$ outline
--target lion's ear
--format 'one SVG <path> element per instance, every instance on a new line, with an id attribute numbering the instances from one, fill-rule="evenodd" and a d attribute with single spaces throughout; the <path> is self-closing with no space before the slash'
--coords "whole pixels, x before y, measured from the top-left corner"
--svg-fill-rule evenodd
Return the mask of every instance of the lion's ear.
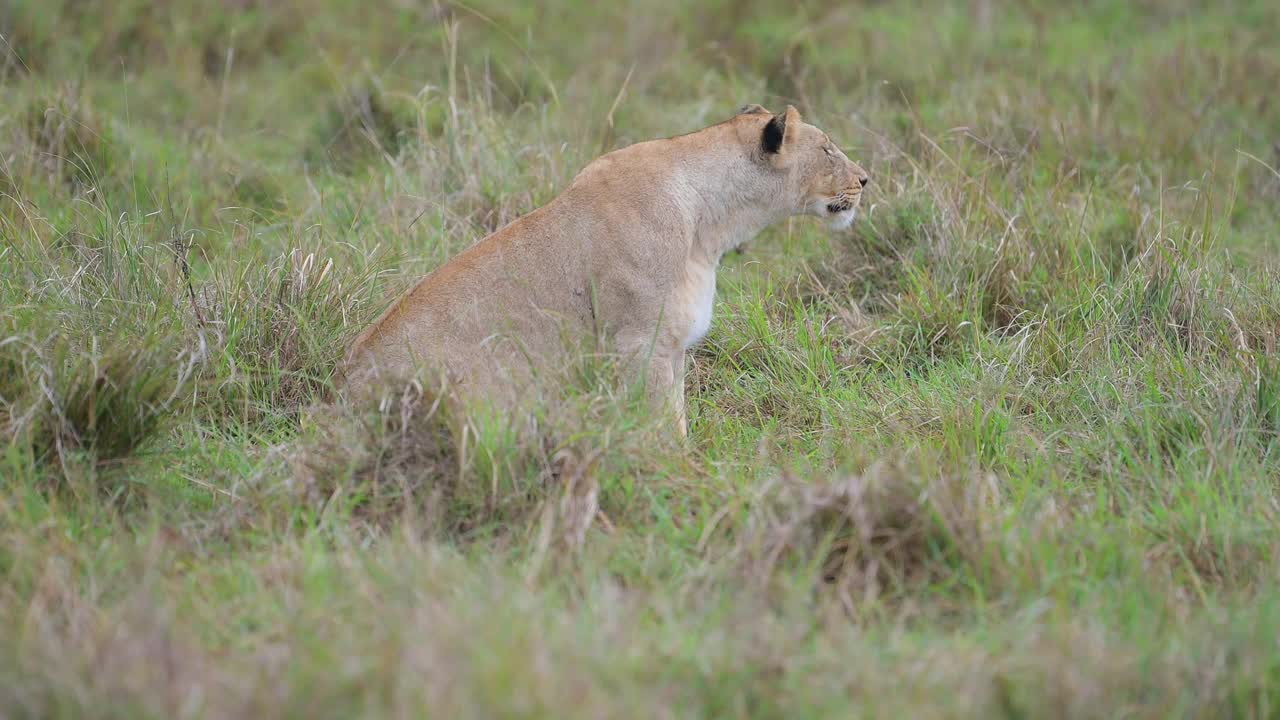
<path id="1" fill-rule="evenodd" d="M 751 103 L 745 105 L 738 109 L 736 115 L 751 114 L 769 114 L 768 110 L 759 104 Z"/>
<path id="2" fill-rule="evenodd" d="M 794 136 L 795 130 L 800 121 L 799 112 L 789 104 L 784 111 L 776 115 L 765 125 L 762 138 L 762 146 L 765 154 L 776 154 L 781 152 L 790 138 Z"/>

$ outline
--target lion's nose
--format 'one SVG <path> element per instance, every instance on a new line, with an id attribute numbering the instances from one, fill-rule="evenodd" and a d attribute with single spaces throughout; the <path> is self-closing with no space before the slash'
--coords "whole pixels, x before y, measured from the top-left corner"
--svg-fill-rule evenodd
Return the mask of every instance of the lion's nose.
<path id="1" fill-rule="evenodd" d="M 865 187 L 869 182 L 869 176 L 864 175 L 859 178 L 860 186 Z"/>

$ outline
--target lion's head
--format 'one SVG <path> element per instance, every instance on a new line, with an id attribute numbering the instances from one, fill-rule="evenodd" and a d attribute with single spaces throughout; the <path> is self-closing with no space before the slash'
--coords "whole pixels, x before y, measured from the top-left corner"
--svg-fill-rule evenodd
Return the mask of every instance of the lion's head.
<path id="1" fill-rule="evenodd" d="M 869 176 L 863 168 L 849 159 L 824 131 L 803 121 L 795 108 L 789 105 L 781 113 L 773 114 L 758 104 L 744 106 L 739 112 L 738 121 L 746 124 L 758 144 L 756 156 L 758 162 L 784 175 L 785 202 L 790 203 L 792 214 L 804 214 L 824 218 L 833 229 L 846 229 L 855 218 L 860 205 L 863 189 L 869 181 Z"/>

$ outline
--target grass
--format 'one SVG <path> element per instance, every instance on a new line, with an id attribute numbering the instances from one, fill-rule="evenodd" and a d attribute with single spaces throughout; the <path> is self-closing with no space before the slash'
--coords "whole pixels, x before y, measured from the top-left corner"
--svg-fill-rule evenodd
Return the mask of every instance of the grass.
<path id="1" fill-rule="evenodd" d="M 0 717 L 1272 717 L 1280 706 L 1279 582 L 1280 333 L 1280 104 L 1280 13 L 1270 3 L 817 3 L 501 4 L 347 4 L 330 0 L 82 3 L 17 0 L 0 7 L 0 617 Z M 617 382 L 617 367 L 587 351 L 567 369 L 563 392 L 525 419 L 463 414 L 428 379 L 366 405 L 330 402 L 334 365 L 346 343 L 402 288 L 478 238 L 553 197 L 585 162 L 609 148 L 706 126 L 747 102 L 794 103 L 872 173 L 865 215 L 842 236 L 800 219 L 772 228 L 722 266 L 714 326 L 689 365 L 690 438 L 682 443 Z"/>

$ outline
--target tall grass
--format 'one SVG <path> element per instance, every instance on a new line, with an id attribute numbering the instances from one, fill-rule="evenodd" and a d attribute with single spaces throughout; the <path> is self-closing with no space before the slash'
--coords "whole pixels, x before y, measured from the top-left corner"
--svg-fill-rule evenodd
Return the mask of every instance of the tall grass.
<path id="1" fill-rule="evenodd" d="M 7 717 L 497 717 L 1262 717 L 1274 715 L 1280 398 L 1276 106 L 1267 96 L 1280 79 L 1280 15 L 1270 4 L 822 3 L 497 4 L 348 4 L 317 0 L 85 4 L 15 1 L 0 10 L 0 621 L 0 715 Z M 780 224 L 722 264 L 713 329 L 688 362 L 689 439 L 679 440 L 589 347 L 569 363 L 558 391 L 518 418 L 463 412 L 428 374 L 364 405 L 331 393 L 344 345 L 404 287 L 480 237 L 552 198 L 588 160 L 613 147 L 715 123 L 746 102 L 797 105 L 871 171 L 865 214 L 848 234 L 832 235 L 803 219 Z"/>

